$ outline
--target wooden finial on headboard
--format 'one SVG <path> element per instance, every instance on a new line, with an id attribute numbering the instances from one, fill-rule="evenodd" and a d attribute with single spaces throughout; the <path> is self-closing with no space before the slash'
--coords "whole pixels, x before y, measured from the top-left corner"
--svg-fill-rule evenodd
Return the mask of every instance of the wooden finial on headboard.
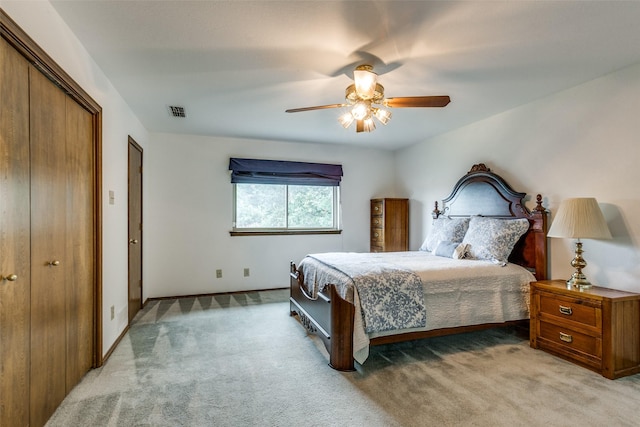
<path id="1" fill-rule="evenodd" d="M 472 166 L 471 170 L 467 173 L 478 172 L 490 172 L 490 170 L 484 163 L 480 163 Z"/>
<path id="2" fill-rule="evenodd" d="M 542 198 L 541 194 L 537 194 L 536 199 L 536 206 L 534 209 L 534 211 L 542 213 L 546 213 L 546 209 L 542 206 Z"/>
<path id="3" fill-rule="evenodd" d="M 433 211 L 432 212 L 432 217 L 435 219 L 437 219 L 442 212 L 438 209 L 438 203 L 439 202 L 435 201 L 435 207 Z"/>

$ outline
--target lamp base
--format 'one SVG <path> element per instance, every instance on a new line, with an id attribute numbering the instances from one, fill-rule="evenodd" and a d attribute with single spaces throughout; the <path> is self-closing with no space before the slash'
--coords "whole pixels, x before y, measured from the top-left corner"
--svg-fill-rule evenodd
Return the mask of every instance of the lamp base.
<path id="1" fill-rule="evenodd" d="M 592 283 L 586 279 L 585 275 L 580 272 L 574 272 L 574 274 L 566 281 L 567 285 L 581 289 L 587 289 L 592 287 Z"/>
<path id="2" fill-rule="evenodd" d="M 591 287 L 592 285 L 586 278 L 586 276 L 582 273 L 582 269 L 586 267 L 587 263 L 582 256 L 583 251 L 582 248 L 582 244 L 579 239 L 576 241 L 575 256 L 571 263 L 572 267 L 576 269 L 571 278 L 567 280 L 567 285 L 570 286 L 576 287 L 580 289 L 586 289 Z"/>

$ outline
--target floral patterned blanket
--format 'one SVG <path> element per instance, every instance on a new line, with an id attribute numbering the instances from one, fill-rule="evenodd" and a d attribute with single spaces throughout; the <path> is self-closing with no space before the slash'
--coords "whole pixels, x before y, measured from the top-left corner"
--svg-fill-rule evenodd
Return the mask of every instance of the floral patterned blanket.
<path id="1" fill-rule="evenodd" d="M 335 283 L 340 294 L 353 302 L 353 291 L 357 292 L 357 298 L 360 302 L 365 332 L 368 333 L 426 326 L 426 320 L 423 285 L 420 277 L 410 270 L 391 262 L 374 253 L 326 253 L 307 255 L 306 266 L 313 260 L 314 268 L 306 268 L 304 276 L 308 290 L 314 295 L 328 283 Z"/>

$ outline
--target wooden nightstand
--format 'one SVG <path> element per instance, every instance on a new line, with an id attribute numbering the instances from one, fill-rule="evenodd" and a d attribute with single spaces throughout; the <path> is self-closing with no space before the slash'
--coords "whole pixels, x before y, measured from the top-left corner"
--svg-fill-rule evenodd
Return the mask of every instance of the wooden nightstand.
<path id="1" fill-rule="evenodd" d="M 568 286 L 564 280 L 549 280 L 530 283 L 531 300 L 530 343 L 531 348 L 541 349 L 595 371 L 610 379 L 640 373 L 640 294 L 599 287 L 593 287 L 582 291 Z"/>

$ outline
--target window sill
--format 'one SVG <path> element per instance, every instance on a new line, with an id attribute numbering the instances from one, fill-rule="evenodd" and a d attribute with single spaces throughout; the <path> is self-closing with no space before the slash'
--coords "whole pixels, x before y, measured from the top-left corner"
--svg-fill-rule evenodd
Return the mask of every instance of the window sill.
<path id="1" fill-rule="evenodd" d="M 277 231 L 273 230 L 271 231 L 230 231 L 230 236 L 265 236 L 272 235 L 270 236 L 279 235 L 312 235 L 335 234 L 341 234 L 342 230 L 287 230 Z"/>

